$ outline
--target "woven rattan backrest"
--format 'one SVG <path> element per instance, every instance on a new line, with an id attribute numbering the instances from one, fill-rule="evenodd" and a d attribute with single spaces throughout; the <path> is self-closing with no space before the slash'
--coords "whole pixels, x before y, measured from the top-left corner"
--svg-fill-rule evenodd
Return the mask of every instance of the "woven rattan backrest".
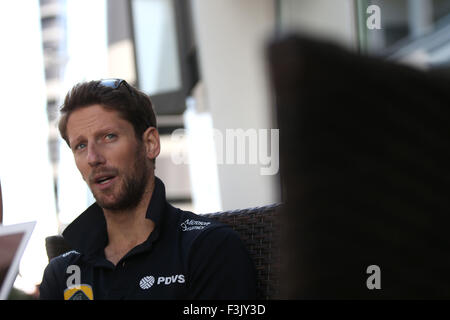
<path id="1" fill-rule="evenodd" d="M 276 298 L 279 294 L 280 250 L 279 241 L 280 237 L 280 225 L 277 212 L 278 204 L 273 205 L 207 214 L 205 216 L 231 226 L 240 236 L 247 248 L 250 255 L 254 262 L 257 275 L 257 299 L 271 299 Z"/>

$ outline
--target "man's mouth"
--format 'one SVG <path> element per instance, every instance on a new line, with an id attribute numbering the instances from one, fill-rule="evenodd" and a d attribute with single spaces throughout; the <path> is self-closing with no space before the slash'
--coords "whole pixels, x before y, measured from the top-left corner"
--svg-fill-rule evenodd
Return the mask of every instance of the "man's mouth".
<path id="1" fill-rule="evenodd" d="M 107 176 L 105 177 L 101 177 L 95 180 L 95 183 L 103 185 L 107 184 L 108 182 L 112 180 L 115 176 Z"/>
<path id="2" fill-rule="evenodd" d="M 117 177 L 118 173 L 112 170 L 108 170 L 108 171 L 101 172 L 91 175 L 90 181 L 92 186 L 95 186 L 101 190 L 104 190 L 110 187 L 114 182 Z"/>
<path id="3" fill-rule="evenodd" d="M 94 180 L 96 189 L 103 191 L 109 190 L 114 184 L 116 180 L 117 176 L 102 176 L 104 177 L 97 178 Z"/>

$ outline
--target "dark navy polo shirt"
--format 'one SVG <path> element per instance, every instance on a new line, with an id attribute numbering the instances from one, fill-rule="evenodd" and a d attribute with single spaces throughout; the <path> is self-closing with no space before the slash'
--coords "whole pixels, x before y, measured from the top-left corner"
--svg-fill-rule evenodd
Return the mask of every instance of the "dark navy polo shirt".
<path id="1" fill-rule="evenodd" d="M 70 224 L 62 233 L 65 239 L 74 250 L 52 259 L 46 268 L 40 288 L 40 299 L 231 299 L 256 299 L 256 283 L 254 266 L 244 246 L 237 233 L 227 226 L 193 213 L 175 208 L 166 201 L 164 184 L 155 176 L 155 187 L 145 217 L 155 222 L 155 227 L 146 241 L 130 250 L 115 266 L 105 258 L 104 249 L 108 243 L 106 223 L 102 209 L 95 203 Z"/>

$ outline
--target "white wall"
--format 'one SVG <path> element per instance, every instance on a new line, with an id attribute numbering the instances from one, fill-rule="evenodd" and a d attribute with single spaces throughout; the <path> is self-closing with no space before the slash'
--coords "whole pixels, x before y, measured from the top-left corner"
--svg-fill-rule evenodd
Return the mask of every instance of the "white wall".
<path id="1" fill-rule="evenodd" d="M 355 0 L 281 0 L 281 11 L 282 29 L 285 31 L 289 30 L 296 31 L 322 38 L 353 48 L 356 48 L 357 38 L 355 12 Z"/>
<path id="2" fill-rule="evenodd" d="M 275 8 L 273 0 L 192 0 L 192 11 L 199 54 L 199 60 L 205 95 L 205 102 L 212 116 L 214 129 L 219 129 L 225 137 L 225 129 L 272 129 L 270 97 L 265 76 L 264 47 L 268 37 L 275 29 Z M 218 164 L 220 199 L 224 210 L 269 204 L 278 201 L 278 186 L 276 176 L 261 175 L 260 170 L 261 166 L 248 164 Z"/>

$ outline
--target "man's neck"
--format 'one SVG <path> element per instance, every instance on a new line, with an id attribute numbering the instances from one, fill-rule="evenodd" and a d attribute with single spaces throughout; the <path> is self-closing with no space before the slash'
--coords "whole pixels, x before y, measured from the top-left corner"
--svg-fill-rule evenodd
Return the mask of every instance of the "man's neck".
<path id="1" fill-rule="evenodd" d="M 138 205 L 132 209 L 121 211 L 111 211 L 103 208 L 103 210 L 107 226 L 108 239 L 108 243 L 105 249 L 105 255 L 108 260 L 115 264 L 129 251 L 137 245 L 144 242 L 156 226 L 152 220 L 146 218 L 146 214 L 149 203 L 152 196 L 155 184 L 155 179 L 152 177 Z"/>

